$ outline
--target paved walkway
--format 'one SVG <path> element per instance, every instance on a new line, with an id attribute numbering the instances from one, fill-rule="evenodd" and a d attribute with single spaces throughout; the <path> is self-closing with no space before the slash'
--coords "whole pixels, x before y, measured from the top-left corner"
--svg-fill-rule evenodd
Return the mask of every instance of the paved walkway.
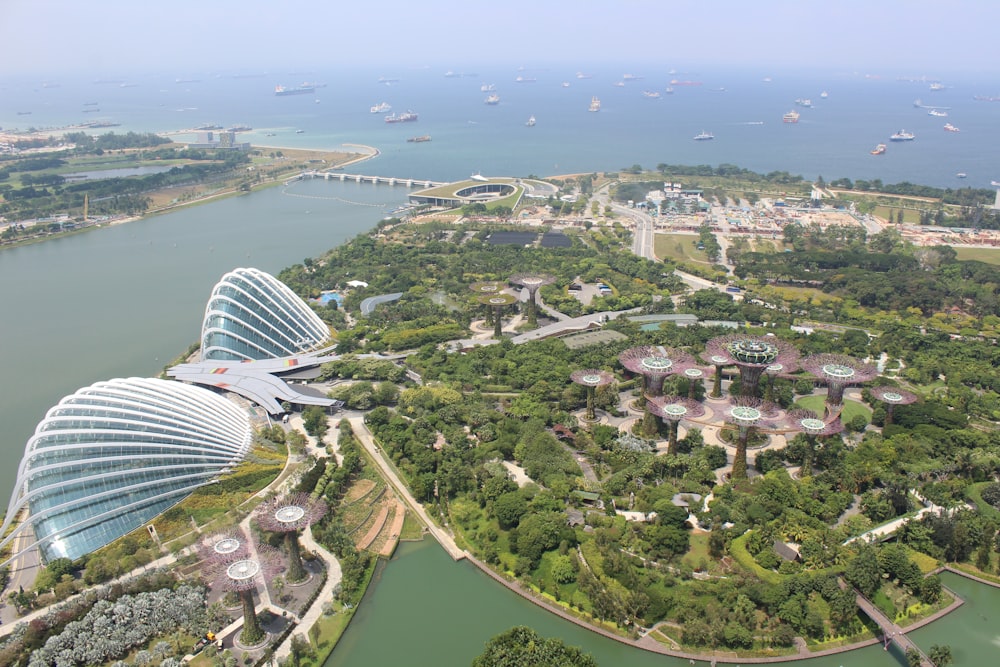
<path id="1" fill-rule="evenodd" d="M 391 465 L 385 458 L 376 443 L 362 416 L 348 418 L 355 435 L 368 452 L 386 479 L 393 487 L 398 497 L 402 499 L 410 510 L 414 512 L 430 533 L 454 560 L 461 560 L 467 556 L 466 552 L 458 547 L 453 538 L 448 532 L 433 522 L 421 503 L 417 502 Z"/>

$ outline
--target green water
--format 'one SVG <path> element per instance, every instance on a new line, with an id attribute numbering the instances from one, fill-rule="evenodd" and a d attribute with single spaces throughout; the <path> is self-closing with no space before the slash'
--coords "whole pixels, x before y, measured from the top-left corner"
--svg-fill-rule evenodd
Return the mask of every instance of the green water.
<path id="1" fill-rule="evenodd" d="M 528 625 L 544 636 L 556 636 L 591 653 L 602 667 L 684 667 L 689 661 L 650 653 L 598 636 L 545 611 L 492 581 L 467 562 L 454 563 L 434 542 L 404 543 L 373 585 L 346 633 L 323 667 L 348 667 L 360 665 L 406 665 L 410 667 L 468 667 L 489 638 L 515 625 Z M 956 667 L 993 665 L 1000 642 L 1000 589 L 984 586 L 947 573 L 943 581 L 968 601 L 961 609 L 914 633 L 913 638 L 926 652 L 932 644 L 949 644 L 952 648 Z M 813 667 L 896 667 L 905 664 L 897 651 L 886 652 L 878 645 L 854 651 L 793 663 Z"/>

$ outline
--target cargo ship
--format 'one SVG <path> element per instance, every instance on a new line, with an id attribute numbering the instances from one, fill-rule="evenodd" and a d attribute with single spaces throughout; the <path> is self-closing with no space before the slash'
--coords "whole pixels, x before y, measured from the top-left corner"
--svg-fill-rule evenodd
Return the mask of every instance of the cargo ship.
<path id="1" fill-rule="evenodd" d="M 387 102 L 381 102 L 380 104 L 374 105 L 370 107 L 370 111 L 372 114 L 385 113 L 390 112 L 392 108 Z"/>
<path id="2" fill-rule="evenodd" d="M 385 122 L 389 123 L 412 122 L 418 120 L 418 114 L 411 111 L 396 115 L 395 113 L 385 116 Z"/>
<path id="3" fill-rule="evenodd" d="M 895 142 L 910 141 L 916 139 L 914 134 L 905 130 L 900 130 L 890 136 L 890 140 Z"/>
<path id="4" fill-rule="evenodd" d="M 431 141 L 431 135 L 423 135 L 421 136 L 412 137 L 407 139 L 408 142 L 415 143 L 427 142 Z"/>
<path id="5" fill-rule="evenodd" d="M 491 93 L 485 100 L 485 104 L 490 105 L 498 105 L 500 102 L 500 96 L 495 93 Z"/>
<path id="6" fill-rule="evenodd" d="M 954 132 L 960 132 L 960 129 L 950 123 L 947 123 L 943 126 L 945 131 Z"/>
<path id="7" fill-rule="evenodd" d="M 714 135 L 710 132 L 703 131 L 692 138 L 696 141 L 705 141 L 714 139 Z"/>
<path id="8" fill-rule="evenodd" d="M 286 96 L 306 94 L 311 94 L 315 92 L 315 87 L 313 86 L 306 85 L 294 87 L 287 87 L 280 85 L 276 85 L 274 94 L 277 96 Z"/>
<path id="9" fill-rule="evenodd" d="M 784 123 L 799 123 L 800 114 L 794 110 L 793 110 L 785 114 L 782 119 Z"/>
<path id="10" fill-rule="evenodd" d="M 601 103 L 598 97 L 593 96 L 588 110 L 591 112 L 599 112 L 601 108 Z"/>

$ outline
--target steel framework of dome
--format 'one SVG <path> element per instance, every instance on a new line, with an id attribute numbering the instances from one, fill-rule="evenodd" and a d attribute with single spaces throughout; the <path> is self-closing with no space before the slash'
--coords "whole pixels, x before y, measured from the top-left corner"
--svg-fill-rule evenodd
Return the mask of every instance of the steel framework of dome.
<path id="1" fill-rule="evenodd" d="M 908 405 L 914 403 L 918 400 L 918 396 L 912 392 L 907 391 L 896 387 L 884 386 L 880 386 L 870 389 L 873 396 L 878 400 L 886 404 L 886 415 L 884 423 L 886 426 L 892 424 L 893 414 L 893 410 L 896 405 Z"/>
<path id="2" fill-rule="evenodd" d="M 747 397 L 756 396 L 761 375 L 770 366 L 788 366 L 795 363 L 799 357 L 798 351 L 794 346 L 787 342 L 772 336 L 755 336 L 743 334 L 732 334 L 713 338 L 707 342 L 703 358 L 716 366 L 717 372 L 725 365 L 736 365 L 740 372 L 740 394 Z"/>
<path id="3" fill-rule="evenodd" d="M 300 493 L 285 497 L 278 497 L 262 504 L 255 513 L 255 519 L 262 529 L 269 532 L 283 533 L 289 557 L 288 576 L 289 582 L 303 581 L 308 575 L 302 564 L 298 540 L 298 532 L 316 523 L 327 513 L 328 507 L 324 501 L 312 498 L 309 494 Z"/>
<path id="4" fill-rule="evenodd" d="M 668 448 L 667 454 L 676 454 L 679 422 L 684 419 L 697 419 L 705 414 L 705 407 L 700 403 L 689 398 L 670 396 L 664 397 L 652 397 L 647 400 L 647 407 L 649 411 L 669 423 Z"/>
<path id="5" fill-rule="evenodd" d="M 880 374 L 875 366 L 846 355 L 823 353 L 813 355 L 803 358 L 801 364 L 803 369 L 818 378 L 826 382 L 828 389 L 826 403 L 831 414 L 839 411 L 843 401 L 843 393 L 846 385 L 859 384 L 870 381 Z"/>
<path id="6" fill-rule="evenodd" d="M 587 403 L 585 419 L 591 421 L 595 420 L 594 398 L 597 387 L 604 386 L 609 384 L 614 381 L 614 377 L 610 372 L 594 369 L 587 369 L 583 370 L 578 370 L 571 373 L 571 378 L 575 383 L 587 388 Z"/>
<path id="7" fill-rule="evenodd" d="M 213 289 L 206 308 L 201 332 L 201 352 L 203 360 L 258 360 L 291 356 L 317 347 L 330 340 L 330 329 L 310 307 L 288 287 L 269 274 L 254 268 L 237 268 L 223 276 Z"/>
<path id="8" fill-rule="evenodd" d="M 537 326 L 537 292 L 542 286 L 554 283 L 556 279 L 555 276 L 542 273 L 518 273 L 513 275 L 509 278 L 509 282 L 513 284 L 519 285 L 528 290 L 529 296 L 527 304 L 527 318 L 529 326 Z"/>
<path id="9" fill-rule="evenodd" d="M 247 414 L 231 402 L 210 391 L 182 383 L 150 378 L 130 378 L 98 382 L 66 397 L 49 410 L 26 445 L 1 533 L 5 535 L 0 548 L 25 535 L 34 534 L 32 540 L 20 540 L 11 559 L 38 545 L 45 561 L 61 557 L 74 559 L 91 552 L 141 526 L 242 460 L 251 445 L 253 433 Z M 20 520 L 16 528 L 7 532 L 15 520 Z"/>

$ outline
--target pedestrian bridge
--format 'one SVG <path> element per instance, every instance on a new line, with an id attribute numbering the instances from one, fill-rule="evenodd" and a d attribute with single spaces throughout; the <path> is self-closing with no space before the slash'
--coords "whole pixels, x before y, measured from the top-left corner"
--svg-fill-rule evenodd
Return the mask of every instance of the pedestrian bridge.
<path id="1" fill-rule="evenodd" d="M 361 183 L 384 184 L 395 186 L 418 187 L 423 188 L 440 187 L 448 183 L 410 178 L 402 178 L 356 174 L 328 171 L 305 171 L 284 181 L 286 185 L 302 180 L 311 179 L 336 180 L 343 182 L 351 181 Z"/>

